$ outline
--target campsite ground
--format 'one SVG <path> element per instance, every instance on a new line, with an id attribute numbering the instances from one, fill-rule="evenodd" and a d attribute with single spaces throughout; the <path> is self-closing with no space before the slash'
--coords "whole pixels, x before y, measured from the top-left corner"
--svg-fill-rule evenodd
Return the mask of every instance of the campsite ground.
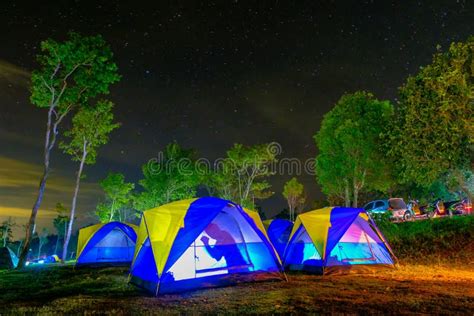
<path id="1" fill-rule="evenodd" d="M 322 276 L 299 274 L 288 274 L 288 282 L 249 283 L 231 287 L 203 290 L 176 295 L 167 295 L 156 298 L 127 283 L 128 275 L 127 268 L 75 269 L 71 265 L 61 266 L 37 266 L 18 271 L 0 271 L 0 314 L 138 314 L 142 313 L 171 314 L 199 314 L 218 313 L 222 314 L 271 313 L 404 314 L 463 314 L 474 315 L 474 216 L 394 224 L 387 222 L 379 222 L 380 227 L 400 259 L 400 265 L 397 269 L 383 270 L 374 274 L 335 276 Z"/>
<path id="2" fill-rule="evenodd" d="M 0 272 L 0 314 L 36 313 L 55 314 L 111 313 L 115 314 L 146 313 L 289 313 L 396 313 L 441 313 L 474 314 L 474 263 L 471 265 L 458 266 L 401 264 L 398 269 L 379 272 L 371 275 L 321 276 L 298 274 L 288 274 L 289 282 L 251 283 L 230 287 L 197 291 L 178 295 L 168 295 L 156 298 L 132 286 L 127 284 L 127 270 L 123 268 L 79 269 L 74 270 L 72 266 L 49 266 L 29 268 L 24 271 L 8 271 Z"/>

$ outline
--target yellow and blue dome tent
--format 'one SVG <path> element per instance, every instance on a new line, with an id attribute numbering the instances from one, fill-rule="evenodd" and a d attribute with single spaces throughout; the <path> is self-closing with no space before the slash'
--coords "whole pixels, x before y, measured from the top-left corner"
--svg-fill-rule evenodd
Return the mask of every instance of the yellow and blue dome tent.
<path id="1" fill-rule="evenodd" d="M 115 222 L 101 223 L 83 228 L 79 230 L 76 258 L 76 265 L 113 264 L 130 264 L 133 258 L 138 229 L 136 225 L 113 221 Z"/>
<path id="2" fill-rule="evenodd" d="M 246 281 L 256 281 L 282 279 L 283 275 L 281 263 L 274 249 L 267 238 L 265 230 L 258 213 L 244 209 L 239 205 L 226 200 L 210 197 L 184 200 L 164 205 L 144 212 L 141 220 L 134 257 L 131 268 L 130 279 L 131 283 L 146 289 L 157 295 L 162 293 L 179 292 L 194 289 L 228 285 Z"/>
<path id="3" fill-rule="evenodd" d="M 293 222 L 285 219 L 274 219 L 270 220 L 264 221 L 264 225 L 266 226 L 269 239 L 273 245 L 280 257 L 283 258 L 284 252 L 288 242 L 291 231 L 293 226 Z"/>
<path id="4" fill-rule="evenodd" d="M 371 271 L 375 268 L 384 267 L 393 267 L 396 258 L 386 240 L 373 221 L 363 209 L 343 207 L 329 207 L 298 215 L 287 245 L 283 259 L 285 268 L 292 270 L 302 270 L 326 274 Z"/>

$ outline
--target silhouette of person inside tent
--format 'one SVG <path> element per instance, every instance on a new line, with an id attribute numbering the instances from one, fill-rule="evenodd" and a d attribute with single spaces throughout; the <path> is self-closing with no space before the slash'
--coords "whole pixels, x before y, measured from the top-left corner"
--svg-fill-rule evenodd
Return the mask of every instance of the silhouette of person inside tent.
<path id="1" fill-rule="evenodd" d="M 210 256 L 214 258 L 217 261 L 221 260 L 222 256 L 226 260 L 227 268 L 233 272 L 244 272 L 248 271 L 248 262 L 244 258 L 239 248 L 231 234 L 225 230 L 221 230 L 219 226 L 211 222 L 205 230 L 204 230 L 207 235 L 216 241 L 215 245 L 211 246 L 209 243 L 209 238 L 206 236 L 202 236 L 201 240 Z"/>

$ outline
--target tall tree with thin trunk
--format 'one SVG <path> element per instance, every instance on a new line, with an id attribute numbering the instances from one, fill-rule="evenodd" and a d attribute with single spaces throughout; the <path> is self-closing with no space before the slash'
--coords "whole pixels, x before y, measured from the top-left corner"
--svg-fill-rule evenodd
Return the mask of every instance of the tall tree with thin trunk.
<path id="1" fill-rule="evenodd" d="M 95 107 L 84 107 L 79 110 L 72 120 L 73 125 L 71 130 L 64 134 L 68 138 L 68 142 L 61 142 L 60 147 L 66 153 L 72 156 L 72 159 L 79 162 L 79 167 L 77 172 L 74 192 L 71 207 L 67 231 L 64 240 L 62 256 L 63 261 L 66 259 L 69 241 L 72 233 L 72 229 L 74 221 L 81 178 L 85 164 L 94 164 L 96 161 L 98 148 L 108 142 L 109 134 L 120 125 L 114 122 L 114 117 L 112 112 L 113 106 L 112 102 L 108 101 L 99 101 Z"/>
<path id="2" fill-rule="evenodd" d="M 3 247 L 6 247 L 8 243 L 12 238 L 12 228 L 16 226 L 16 224 L 14 220 L 10 217 L 5 221 L 4 221 L 0 227 L 0 232 L 3 245 Z"/>
<path id="3" fill-rule="evenodd" d="M 302 208 L 306 200 L 304 194 L 304 186 L 295 177 L 290 180 L 284 185 L 283 195 L 287 201 L 289 209 L 290 220 L 293 221 L 295 220 L 295 213 Z"/>
<path id="4" fill-rule="evenodd" d="M 54 254 L 57 254 L 59 246 L 59 242 L 61 238 L 64 238 L 66 234 L 67 226 L 69 220 L 66 208 L 64 206 L 62 203 L 57 203 L 55 209 L 56 213 L 57 211 L 57 216 L 54 218 L 53 223 L 57 233 L 57 235 L 55 247 Z"/>
<path id="5" fill-rule="evenodd" d="M 41 251 L 44 245 L 47 243 L 48 239 L 49 232 L 47 228 L 43 228 L 43 230 L 38 235 L 38 248 L 37 257 L 39 258 L 41 255 Z"/>
<path id="6" fill-rule="evenodd" d="M 51 151 L 55 146 L 61 124 L 70 112 L 86 103 L 89 99 L 109 92 L 109 86 L 120 79 L 116 64 L 112 61 L 113 55 L 109 47 L 101 36 L 85 37 L 75 33 L 71 33 L 66 41 L 60 42 L 51 39 L 41 42 L 41 52 L 37 57 L 39 68 L 31 73 L 31 102 L 38 107 L 47 109 L 47 119 L 43 159 L 43 172 L 39 184 L 38 193 L 26 229 L 25 239 L 19 260 L 18 268 L 24 268 L 35 228 L 37 215 L 43 199 L 47 181 L 50 171 L 50 161 Z"/>
<path id="7" fill-rule="evenodd" d="M 123 174 L 110 172 L 107 177 L 99 182 L 106 196 L 105 202 L 99 203 L 95 213 L 99 220 L 104 223 L 112 221 L 117 218 L 119 221 L 126 220 L 120 216 L 129 210 L 132 199 L 132 191 L 134 188 L 134 184 L 125 182 L 125 178 Z"/>
<path id="8" fill-rule="evenodd" d="M 387 101 L 377 100 L 371 93 L 361 91 L 342 96 L 333 109 L 324 116 L 320 129 L 314 137 L 319 151 L 316 161 L 316 175 L 324 193 L 330 196 L 337 196 L 344 199 L 346 206 L 358 207 L 358 194 L 364 191 L 375 190 L 385 191 L 390 187 L 392 179 L 389 166 L 381 148 L 383 142 L 381 135 L 386 129 L 393 117 L 393 106 Z"/>

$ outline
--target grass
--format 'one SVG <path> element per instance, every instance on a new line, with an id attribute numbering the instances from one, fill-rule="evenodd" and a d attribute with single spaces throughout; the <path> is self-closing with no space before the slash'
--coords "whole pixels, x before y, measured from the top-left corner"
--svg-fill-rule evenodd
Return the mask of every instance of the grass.
<path id="1" fill-rule="evenodd" d="M 364 275 L 330 276 L 320 276 L 300 274 L 288 274 L 289 282 L 249 283 L 231 287 L 204 290 L 175 295 L 167 295 L 156 298 L 132 286 L 127 284 L 127 273 L 125 268 L 75 269 L 71 266 L 41 267 L 30 268 L 23 271 L 9 271 L 0 273 L 0 314 L 20 314 L 25 313 L 54 314 L 66 314 L 101 313 L 112 314 L 155 313 L 159 314 L 204 313 L 240 314 L 245 313 L 381 313 L 462 313 L 471 314 L 474 310 L 474 270 L 436 266 L 401 265 L 397 270 L 384 270 L 376 274 Z"/>
<path id="2" fill-rule="evenodd" d="M 474 264 L 474 216 L 456 216 L 454 217 L 436 218 L 429 220 L 423 220 L 411 222 L 398 223 L 394 223 L 384 220 L 378 221 L 378 225 L 396 254 L 399 258 L 405 262 L 412 262 L 430 264 L 430 263 L 461 264 L 465 263 Z"/>
<path id="3" fill-rule="evenodd" d="M 345 314 L 474 314 L 474 252 L 472 248 L 464 245 L 473 243 L 472 219 L 459 219 L 455 218 L 400 224 L 395 227 L 381 225 L 400 258 L 400 266 L 396 269 L 381 270 L 374 274 L 335 276 L 322 276 L 288 273 L 288 282 L 247 283 L 236 286 L 196 291 L 179 294 L 155 297 L 127 283 L 128 277 L 127 268 L 106 268 L 96 269 L 88 268 L 74 269 L 72 265 L 59 266 L 55 265 L 30 267 L 20 271 L 0 271 L 0 314 L 152 314 L 234 314 L 259 313 L 263 314 L 288 313 L 299 314 L 303 313 L 326 314 L 330 313 Z M 431 245 L 438 253 L 429 254 L 423 245 Z M 450 242 L 438 242 L 436 237 L 440 234 Z M 411 247 L 422 251 L 411 253 L 405 252 Z M 427 255 L 431 258 L 442 257 L 443 260 L 424 260 Z M 423 237 L 428 243 L 413 243 Z M 453 245 L 460 241 L 462 246 Z"/>

